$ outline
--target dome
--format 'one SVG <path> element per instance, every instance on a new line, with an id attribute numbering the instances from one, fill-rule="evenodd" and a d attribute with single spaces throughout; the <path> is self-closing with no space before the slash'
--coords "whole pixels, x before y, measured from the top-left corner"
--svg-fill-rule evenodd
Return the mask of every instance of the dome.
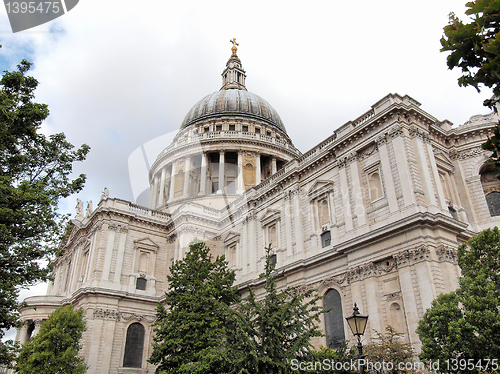
<path id="1" fill-rule="evenodd" d="M 266 101 L 259 96 L 241 88 L 229 88 L 218 91 L 208 95 L 196 103 L 186 115 L 179 129 L 183 129 L 202 120 L 217 116 L 243 116 L 259 120 L 264 121 L 273 126 L 286 133 L 286 130 L 276 110 Z"/>

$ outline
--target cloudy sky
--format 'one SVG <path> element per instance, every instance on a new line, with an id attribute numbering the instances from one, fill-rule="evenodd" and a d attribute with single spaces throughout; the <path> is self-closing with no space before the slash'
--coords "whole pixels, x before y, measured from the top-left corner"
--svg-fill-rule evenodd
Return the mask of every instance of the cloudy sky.
<path id="1" fill-rule="evenodd" d="M 418 1 L 382 0 L 292 2 L 288 1 L 151 1 L 83 0 L 67 14 L 49 23 L 15 34 L 11 31 L 5 8 L 0 9 L 0 70 L 12 70 L 23 57 L 34 63 L 31 73 L 40 81 L 36 100 L 48 104 L 51 114 L 43 128 L 45 133 L 64 132 L 74 145 L 86 143 L 92 148 L 87 160 L 74 169 L 88 175 L 86 187 L 79 195 L 61 203 L 61 211 L 74 212 L 76 199 L 98 201 L 104 186 L 108 187 L 112 196 L 134 201 L 129 175 L 128 159 L 134 150 L 163 135 L 175 133 L 189 109 L 202 97 L 219 89 L 221 85 L 221 73 L 231 53 L 229 40 L 234 37 L 240 44 L 238 54 L 247 73 L 247 88 L 267 100 L 279 113 L 295 146 L 305 152 L 331 134 L 336 128 L 368 111 L 370 106 L 389 93 L 408 94 L 422 104 L 422 108 L 439 120 L 449 119 L 457 126 L 465 122 L 472 115 L 489 112 L 481 104 L 491 94 L 486 90 L 479 95 L 473 88 L 462 88 L 457 85 L 458 72 L 446 70 L 446 54 L 440 52 L 440 37 L 451 10 L 464 19 L 465 0 L 422 0 Z M 167 135 L 162 146 L 168 146 Z"/>

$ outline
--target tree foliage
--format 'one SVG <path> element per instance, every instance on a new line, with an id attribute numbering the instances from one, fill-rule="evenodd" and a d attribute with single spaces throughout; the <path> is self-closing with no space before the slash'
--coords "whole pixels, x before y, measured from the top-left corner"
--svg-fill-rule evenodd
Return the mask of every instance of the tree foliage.
<path id="1" fill-rule="evenodd" d="M 402 335 L 395 330 L 390 325 L 385 327 L 386 333 L 384 334 L 375 330 L 375 341 L 365 347 L 365 353 L 367 354 L 367 358 L 370 362 L 379 363 L 386 362 L 388 366 L 393 368 L 387 372 L 394 374 L 401 373 L 409 373 L 409 370 L 399 370 L 399 366 L 409 362 L 413 362 L 414 351 L 410 343 L 406 343 L 401 340 Z M 382 370 L 375 370 L 374 368 L 373 372 L 380 374 L 384 371 Z"/>
<path id="2" fill-rule="evenodd" d="M 450 69 L 460 68 L 463 74 L 458 81 L 460 86 L 474 86 L 479 92 L 481 83 L 492 89 L 495 95 L 500 96 L 500 0 L 477 0 L 468 2 L 466 14 L 470 17 L 468 22 L 464 22 L 456 17 L 455 13 L 450 13 L 449 24 L 444 27 L 444 35 L 441 39 L 442 51 L 451 51 L 447 59 L 447 64 Z"/>
<path id="3" fill-rule="evenodd" d="M 444 27 L 444 35 L 441 39 L 442 51 L 451 52 L 447 58 L 447 64 L 450 69 L 459 68 L 463 72 L 458 80 L 459 86 L 474 86 L 479 92 L 481 85 L 491 88 L 494 94 L 493 98 L 485 101 L 484 105 L 496 111 L 500 98 L 500 0 L 474 0 L 466 3 L 467 9 L 466 13 L 469 17 L 469 22 L 465 22 L 456 17 L 455 13 L 450 13 L 449 24 Z M 495 163 L 496 168 L 500 168 L 500 122 L 496 127 L 494 135 L 481 147 L 486 150 L 492 151 L 491 161 Z"/>
<path id="4" fill-rule="evenodd" d="M 43 322 L 37 335 L 30 339 L 22 348 L 16 362 L 15 371 L 20 374 L 82 374 L 86 372 L 87 368 L 84 362 L 84 358 L 78 355 L 80 347 L 79 342 L 85 329 L 85 324 L 83 320 L 83 309 L 74 310 L 73 305 L 61 306 L 52 313 L 47 320 Z"/>
<path id="5" fill-rule="evenodd" d="M 475 363 L 482 359 L 498 359 L 500 355 L 500 233 L 497 227 L 483 231 L 470 239 L 468 244 L 461 245 L 458 251 L 458 263 L 463 272 L 459 282 L 460 286 L 456 291 L 449 294 L 443 294 L 433 301 L 431 308 L 427 310 L 417 329 L 422 345 L 422 352 L 419 357 L 425 361 L 440 361 L 442 372 L 447 371 L 446 360 L 472 359 Z M 462 373 L 485 371 L 478 368 L 467 368 L 460 368 Z"/>
<path id="6" fill-rule="evenodd" d="M 248 289 L 249 295 L 242 302 L 237 309 L 239 313 L 237 336 L 233 337 L 232 343 L 235 348 L 233 360 L 236 373 L 270 373 L 281 374 L 293 372 L 290 365 L 290 359 L 306 359 L 311 348 L 313 348 L 309 339 L 323 335 L 318 326 L 319 318 L 324 309 L 316 304 L 320 298 L 316 294 L 316 290 L 310 290 L 303 292 L 295 287 L 289 287 L 283 290 L 278 289 L 277 282 L 283 275 L 275 271 L 271 258 L 271 245 L 266 250 L 266 260 L 264 273 L 260 275 L 260 279 L 264 280 L 264 288 L 265 294 L 260 299 L 251 288 Z"/>
<path id="7" fill-rule="evenodd" d="M 73 162 L 84 160 L 90 148 L 85 145 L 75 150 L 62 133 L 46 136 L 39 132 L 42 123 L 49 114 L 47 105 L 34 102 L 34 92 L 38 84 L 36 79 L 26 75 L 32 64 L 24 60 L 18 66 L 18 71 L 5 72 L 0 81 L 0 339 L 4 334 L 4 330 L 15 326 L 18 317 L 17 300 L 19 289 L 47 279 L 49 271 L 46 267 L 41 265 L 40 260 L 50 258 L 55 252 L 64 227 L 64 219 L 57 210 L 58 200 L 82 190 L 86 176 L 81 175 L 74 179 L 70 178 Z M 6 346 L 0 343 L 0 364 L 7 364 L 10 359 Z"/>
<path id="8" fill-rule="evenodd" d="M 154 325 L 155 334 L 152 354 L 149 362 L 158 365 L 157 372 L 170 374 L 177 373 L 224 373 L 228 371 L 227 350 L 226 338 L 229 334 L 228 330 L 234 315 L 230 305 L 240 300 L 237 291 L 233 286 L 235 276 L 234 271 L 228 270 L 224 255 L 213 259 L 208 246 L 201 242 L 191 244 L 183 260 L 177 261 L 170 267 L 170 273 L 167 277 L 170 289 L 165 295 L 164 306 L 161 302 L 157 308 L 157 319 Z"/>

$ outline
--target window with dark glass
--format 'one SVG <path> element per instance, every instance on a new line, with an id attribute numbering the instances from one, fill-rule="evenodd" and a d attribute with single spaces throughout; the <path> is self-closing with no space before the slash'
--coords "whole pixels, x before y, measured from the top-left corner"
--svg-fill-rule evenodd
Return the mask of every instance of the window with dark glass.
<path id="1" fill-rule="evenodd" d="M 321 234 L 321 238 L 322 248 L 324 248 L 330 246 L 331 240 L 331 235 L 330 231 L 326 231 Z"/>
<path id="2" fill-rule="evenodd" d="M 272 254 L 270 257 L 270 263 L 273 268 L 275 268 L 277 263 L 277 256 L 276 254 Z"/>
<path id="3" fill-rule="evenodd" d="M 448 209 L 450 213 L 455 220 L 458 220 L 458 216 L 457 212 L 454 208 L 450 207 Z"/>
<path id="4" fill-rule="evenodd" d="M 126 337 L 125 350 L 124 354 L 123 367 L 140 368 L 142 367 L 143 350 L 144 346 L 145 329 L 142 324 L 138 323 L 133 323 L 128 327 Z"/>
<path id="5" fill-rule="evenodd" d="M 260 128 L 255 128 L 255 133 L 256 133 L 260 134 L 261 130 L 260 132 Z"/>
<path id="6" fill-rule="evenodd" d="M 242 131 L 247 132 L 248 132 L 248 126 L 247 125 L 243 125 L 242 127 Z"/>
<path id="7" fill-rule="evenodd" d="M 500 192 L 492 192 L 487 195 L 486 194 L 486 199 L 489 210 L 492 217 L 495 216 L 500 216 Z"/>
<path id="8" fill-rule="evenodd" d="M 229 125 L 229 131 L 235 131 L 235 125 Z"/>
<path id="9" fill-rule="evenodd" d="M 327 338 L 327 347 L 335 350 L 339 348 L 345 339 L 343 313 L 340 293 L 334 289 L 329 289 L 326 293 L 324 299 L 324 309 L 329 310 L 325 315 L 325 327 Z"/>
<path id="10" fill-rule="evenodd" d="M 141 290 L 146 290 L 147 282 L 148 281 L 144 278 L 137 278 L 136 283 L 136 289 Z"/>

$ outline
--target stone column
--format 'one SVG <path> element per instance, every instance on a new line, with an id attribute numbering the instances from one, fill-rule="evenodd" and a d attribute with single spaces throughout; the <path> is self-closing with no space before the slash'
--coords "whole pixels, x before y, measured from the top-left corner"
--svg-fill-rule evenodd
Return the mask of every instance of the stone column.
<path id="1" fill-rule="evenodd" d="M 350 200 L 350 196 L 345 163 L 344 163 L 339 166 L 340 168 L 339 172 L 341 193 L 342 197 L 343 207 L 345 226 L 345 231 L 347 232 L 353 230 L 353 223 L 351 211 Z"/>
<path id="2" fill-rule="evenodd" d="M 350 160 L 350 169 L 352 182 L 352 186 L 354 194 L 355 208 L 355 212 L 357 219 L 357 226 L 360 227 L 366 224 L 366 212 L 363 199 L 361 183 L 359 176 L 359 172 L 356 154 L 352 154 Z"/>
<path id="3" fill-rule="evenodd" d="M 291 211 L 290 196 L 290 192 L 286 191 L 284 194 L 284 204 L 285 224 L 285 228 L 286 246 L 287 250 L 286 251 L 287 257 L 289 258 L 293 256 L 293 252 L 292 229 Z"/>
<path id="4" fill-rule="evenodd" d="M 114 276 L 114 282 L 120 284 L 121 280 L 122 268 L 124 260 L 125 250 L 126 239 L 128 230 L 125 226 L 120 229 L 120 235 L 118 249 L 116 262 Z"/>
<path id="5" fill-rule="evenodd" d="M 277 172 L 277 168 L 276 157 L 272 157 L 272 162 L 271 164 L 272 168 L 272 172 L 271 170 L 272 175 L 276 173 Z"/>
<path id="6" fill-rule="evenodd" d="M 114 246 L 115 238 L 117 227 L 115 224 L 109 223 L 108 226 L 108 238 L 105 252 L 101 281 L 108 281 L 110 272 Z M 103 285 L 106 286 L 108 285 Z"/>
<path id="7" fill-rule="evenodd" d="M 41 319 L 37 319 L 33 321 L 35 322 L 35 327 L 32 334 L 33 337 L 37 335 L 43 322 L 43 320 Z"/>
<path id="8" fill-rule="evenodd" d="M 295 223 L 294 227 L 296 243 L 296 253 L 302 256 L 304 253 L 304 237 L 302 219 L 302 214 L 300 202 L 300 187 L 297 185 L 292 192 L 294 223 Z"/>
<path id="9" fill-rule="evenodd" d="M 245 191 L 244 187 L 243 174 L 243 168 L 242 151 L 238 151 L 238 166 L 237 185 L 237 194 L 241 194 Z"/>
<path id="10" fill-rule="evenodd" d="M 427 197 L 427 201 L 429 205 L 437 207 L 437 201 L 435 195 L 434 188 L 432 182 L 432 178 L 429 169 L 425 147 L 423 140 L 417 135 L 414 139 L 416 147 L 416 157 L 419 163 L 419 168 L 421 173 L 422 185 L 424 192 Z"/>
<path id="11" fill-rule="evenodd" d="M 28 326 L 29 321 L 24 321 L 22 322 L 22 326 L 19 330 L 18 328 L 17 337 L 17 339 L 15 340 L 19 341 L 20 344 L 23 345 L 27 342 L 28 338 L 27 336 Z"/>
<path id="12" fill-rule="evenodd" d="M 171 172 L 171 178 L 169 194 L 169 200 L 173 200 L 174 199 L 175 185 L 175 170 L 176 172 L 175 162 L 172 163 Z"/>
<path id="13" fill-rule="evenodd" d="M 222 194 L 224 191 L 224 187 L 225 177 L 224 173 L 225 169 L 225 161 L 224 157 L 225 151 L 219 151 L 219 174 L 218 179 L 219 181 L 217 194 Z"/>
<path id="14" fill-rule="evenodd" d="M 389 155 L 388 151 L 385 137 L 382 137 L 377 140 L 377 144 L 380 154 L 382 173 L 383 178 L 386 190 L 386 196 L 388 201 L 389 211 L 391 213 L 395 213 L 398 209 L 398 205 L 394 183 L 392 173 Z"/>
<path id="15" fill-rule="evenodd" d="M 439 200 L 439 205 L 444 211 L 448 212 L 448 207 L 445 200 L 444 192 L 442 186 L 441 181 L 437 167 L 437 164 L 434 156 L 434 152 L 430 143 L 427 143 L 426 146 L 430 164 L 434 180 L 436 187 Z"/>
<path id="16" fill-rule="evenodd" d="M 158 174 L 155 174 L 153 178 L 153 182 L 151 186 L 150 197 L 150 208 L 152 209 L 156 209 L 157 200 L 158 196 L 157 192 L 158 190 L 159 177 Z"/>
<path id="17" fill-rule="evenodd" d="M 260 154 L 257 154 L 256 157 L 256 185 L 260 184 L 261 182 L 261 169 Z"/>
<path id="18" fill-rule="evenodd" d="M 205 153 L 202 153 L 201 163 L 200 188 L 199 195 L 204 195 L 206 194 L 206 190 L 207 170 L 207 157 Z"/>
<path id="19" fill-rule="evenodd" d="M 166 167 L 164 166 L 161 171 L 160 188 L 159 192 L 158 205 L 156 206 L 161 206 L 165 204 L 164 192 L 166 177 Z"/>
<path id="20" fill-rule="evenodd" d="M 248 226 L 250 242 L 249 244 L 250 254 L 249 258 L 250 266 L 250 272 L 257 272 L 257 262 L 258 258 L 257 253 L 257 246 L 256 239 L 257 241 L 256 217 L 254 212 L 250 212 L 248 216 L 249 224 Z"/>
<path id="21" fill-rule="evenodd" d="M 183 190 L 183 197 L 188 197 L 189 195 L 189 188 L 190 176 L 191 162 L 191 158 L 189 157 L 187 157 L 185 161 L 184 183 Z"/>
<path id="22" fill-rule="evenodd" d="M 415 204 L 415 196 L 414 189 L 410 174 L 409 166 L 406 149 L 404 142 L 404 139 L 400 136 L 396 136 L 392 141 L 393 146 L 396 157 L 396 163 L 399 177 L 399 181 L 401 185 L 402 194 L 405 207 L 407 207 Z"/>

